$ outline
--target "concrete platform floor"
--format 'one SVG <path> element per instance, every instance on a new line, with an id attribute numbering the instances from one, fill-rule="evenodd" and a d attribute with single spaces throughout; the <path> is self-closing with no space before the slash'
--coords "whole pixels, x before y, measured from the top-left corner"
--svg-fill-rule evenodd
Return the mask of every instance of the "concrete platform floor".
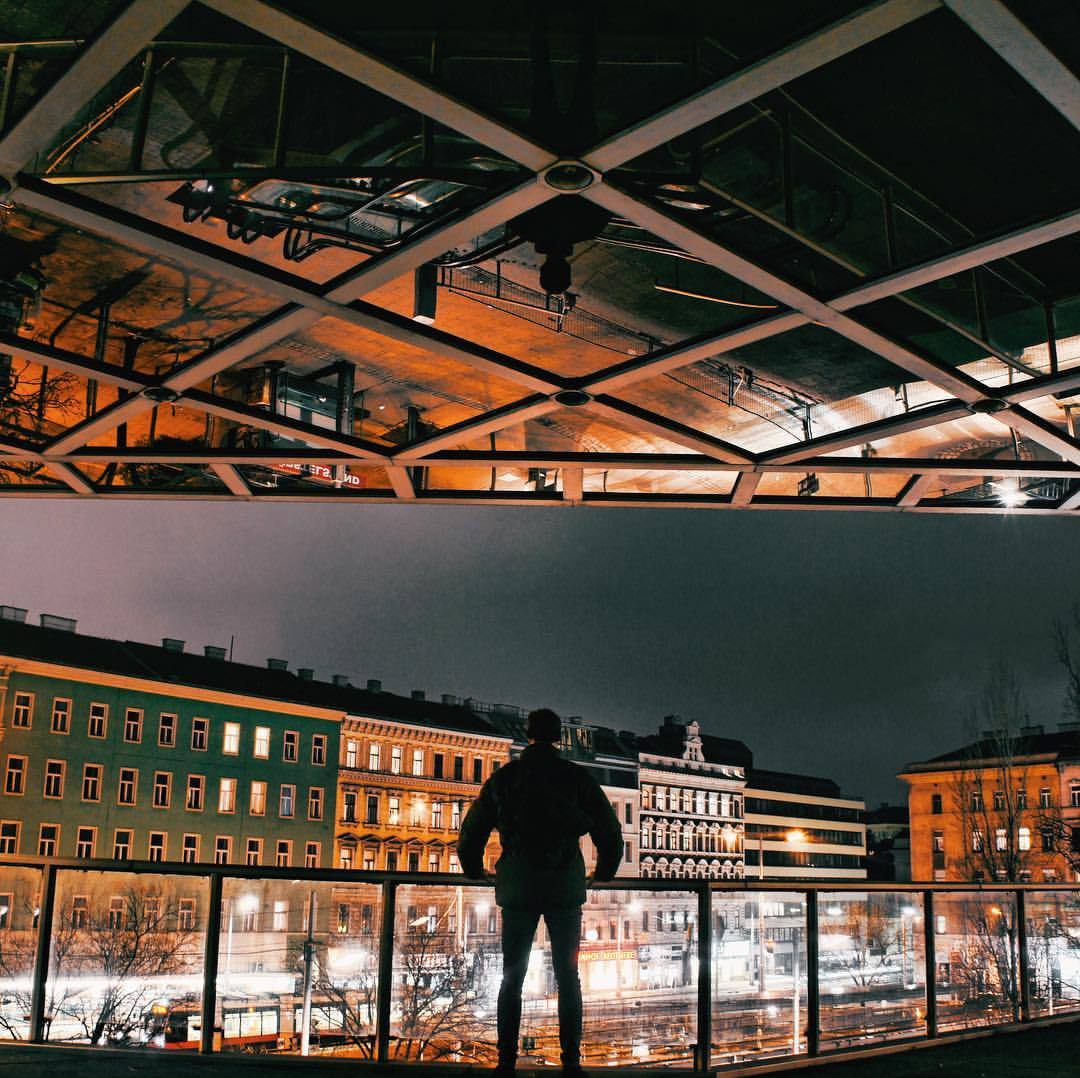
<path id="1" fill-rule="evenodd" d="M 1016 1032 L 1001 1032 L 973 1039 L 945 1040 L 931 1047 L 896 1053 L 806 1065 L 788 1064 L 781 1069 L 784 1075 L 802 1074 L 809 1078 L 1009 1078 L 1073 1078 L 1080 1073 L 1080 1020 Z M 479 1078 L 491 1072 L 449 1065 L 425 1068 L 400 1064 L 381 1067 L 352 1060 L 313 1059 L 302 1062 L 286 1056 L 201 1056 L 158 1051 L 90 1050 L 83 1048 L 2 1043 L 0 1047 L 0 1074 L 5 1078 L 207 1078 L 237 1068 L 254 1078 L 254 1067 L 277 1078 L 326 1078 L 348 1066 L 354 1074 L 376 1078 L 382 1074 L 398 1078 L 436 1072 L 451 1076 L 474 1075 Z M 518 1072 L 522 1078 L 560 1073 L 552 1068 Z M 638 1071 L 619 1070 L 620 1077 L 664 1074 L 664 1070 Z M 759 1067 L 724 1073 L 769 1072 L 773 1067 Z M 597 1076 L 611 1071 L 595 1070 Z"/>

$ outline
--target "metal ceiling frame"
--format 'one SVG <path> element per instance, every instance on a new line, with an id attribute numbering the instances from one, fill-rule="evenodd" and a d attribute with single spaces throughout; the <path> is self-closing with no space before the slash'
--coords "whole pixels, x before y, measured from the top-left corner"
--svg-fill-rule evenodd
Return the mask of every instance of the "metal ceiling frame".
<path id="1" fill-rule="evenodd" d="M 23 170 L 56 136 L 64 123 L 127 64 L 187 5 L 187 0 L 132 0 L 0 143 L 0 175 L 9 176 L 18 204 L 285 301 L 279 308 L 159 380 L 20 339 L 3 341 L 5 351 L 113 384 L 131 393 L 41 447 L 0 441 L 0 454 L 42 462 L 77 495 L 113 497 L 129 491 L 100 491 L 76 469 L 79 462 L 181 461 L 207 466 L 233 498 L 340 499 L 359 492 L 254 494 L 237 467 L 277 459 L 298 463 L 326 461 L 386 469 L 395 501 L 491 501 L 500 504 L 625 504 L 819 508 L 894 508 L 925 511 L 986 511 L 986 505 L 925 502 L 930 475 L 1010 475 L 1074 479 L 1080 462 L 1080 442 L 1024 407 L 1023 401 L 1080 386 L 1077 368 L 997 390 L 883 335 L 847 313 L 857 307 L 1080 231 L 1080 210 L 992 237 L 875 279 L 826 302 L 683 224 L 677 217 L 613 185 L 605 172 L 944 6 L 960 18 L 1072 123 L 1080 127 L 1080 82 L 997 0 L 879 0 L 600 143 L 579 160 L 594 176 L 583 195 L 791 308 L 754 324 L 676 345 L 578 378 L 566 378 L 363 302 L 361 297 L 490 228 L 562 194 L 546 177 L 560 157 L 450 94 L 262 0 L 206 0 L 209 7 L 493 149 L 528 171 L 528 178 L 319 288 L 307 281 L 24 175 Z M 756 455 L 610 394 L 682 366 L 811 324 L 821 325 L 939 388 L 955 400 L 813 439 L 791 447 Z M 325 317 L 337 318 L 522 385 L 531 394 L 397 450 L 301 423 L 201 391 L 198 384 Z M 160 404 L 162 397 L 323 447 L 294 453 L 171 454 L 92 447 L 87 443 Z M 580 391 L 581 408 L 627 429 L 685 446 L 692 453 L 472 454 L 451 448 L 566 406 L 555 397 L 569 389 Z M 969 415 L 981 410 L 1064 460 L 1042 462 L 955 462 L 819 456 Z M 513 495 L 495 491 L 417 491 L 411 470 L 468 464 L 521 467 L 521 457 L 563 470 L 563 492 Z M 756 494 L 764 473 L 808 470 L 910 474 L 911 480 L 896 498 L 776 498 Z M 731 495 L 615 495 L 584 491 L 584 470 L 665 470 L 717 470 L 738 473 Z M 1024 507 L 1020 512 L 1071 511 L 1079 506 L 1071 494 L 1055 508 Z M 55 491 L 29 488 L 2 494 L 53 496 Z M 174 491 L 162 497 L 215 496 Z M 381 500 L 382 494 L 366 490 L 362 500 Z"/>

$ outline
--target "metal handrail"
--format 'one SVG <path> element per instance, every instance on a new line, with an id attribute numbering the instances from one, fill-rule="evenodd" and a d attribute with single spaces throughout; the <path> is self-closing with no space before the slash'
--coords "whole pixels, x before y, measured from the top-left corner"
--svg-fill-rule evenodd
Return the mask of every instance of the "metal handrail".
<path id="1" fill-rule="evenodd" d="M 914 1044 L 937 1038 L 936 934 L 934 928 L 934 896 L 949 894 L 1013 894 L 1019 962 L 1020 1021 L 1024 1024 L 1046 1020 L 1032 1017 L 1025 898 L 1029 892 L 1080 893 L 1080 883 L 1052 882 L 910 883 L 858 880 L 760 879 L 720 880 L 624 877 L 591 886 L 593 890 L 659 892 L 697 897 L 697 1030 L 693 1068 L 698 1074 L 716 1070 L 711 1061 L 713 1008 L 711 951 L 713 896 L 776 893 L 803 895 L 806 909 L 806 1053 L 810 1058 L 821 1054 L 818 915 L 820 894 L 840 893 L 884 893 L 917 895 L 921 898 L 925 971 L 925 1033 L 904 1040 Z M 382 915 L 378 932 L 379 939 L 374 1062 L 385 1063 L 389 1057 L 397 889 L 403 885 L 426 887 L 491 887 L 491 880 L 475 880 L 458 873 L 420 873 L 152 861 L 128 861 L 11 855 L 0 855 L 0 869 L 38 869 L 41 873 L 40 912 L 34 959 L 29 1038 L 36 1042 L 45 1041 L 46 986 L 51 958 L 52 926 L 58 878 L 62 871 L 189 877 L 206 880 L 211 888 L 203 960 L 201 1053 L 215 1052 L 213 1039 L 224 884 L 226 880 L 279 880 L 346 885 L 368 884 L 380 887 Z M 895 1052 L 898 1041 L 890 1038 L 887 1049 Z M 844 1050 L 832 1049 L 828 1055 L 842 1055 Z M 875 1051 L 872 1047 L 859 1049 L 860 1053 Z M 985 1026 L 987 1033 L 1002 1026 Z"/>

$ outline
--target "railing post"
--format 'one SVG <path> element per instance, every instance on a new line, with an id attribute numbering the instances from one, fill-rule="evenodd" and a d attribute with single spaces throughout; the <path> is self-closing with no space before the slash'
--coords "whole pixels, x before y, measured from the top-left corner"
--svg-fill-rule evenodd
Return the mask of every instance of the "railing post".
<path id="1" fill-rule="evenodd" d="M 807 1053 L 811 1057 L 819 1055 L 820 1045 L 820 996 L 819 973 L 819 897 L 818 891 L 808 891 L 806 907 L 807 943 L 807 1002 L 806 1025 Z"/>
<path id="2" fill-rule="evenodd" d="M 937 963 L 936 958 L 936 931 L 934 907 L 934 894 L 932 890 L 926 890 L 923 895 L 925 983 L 926 1005 L 926 1029 L 928 1038 L 938 1037 L 936 991 Z"/>
<path id="3" fill-rule="evenodd" d="M 712 1024 L 712 990 L 711 985 L 712 963 L 712 905 L 710 888 L 708 882 L 698 885 L 698 984 L 697 1007 L 697 1031 L 695 1057 L 695 1070 L 702 1074 L 708 1072 L 711 1064 Z"/>
<path id="4" fill-rule="evenodd" d="M 222 905 L 223 879 L 221 873 L 214 873 L 209 880 L 210 888 L 204 949 L 204 969 L 200 1053 L 207 1054 L 214 1052 L 213 1036 L 216 1013 L 216 986 L 218 971 Z"/>
<path id="5" fill-rule="evenodd" d="M 382 914 L 378 961 L 377 1003 L 376 1016 L 376 1061 L 385 1062 L 389 1059 L 390 1018 L 393 984 L 393 960 L 396 884 L 394 880 L 385 880 L 382 886 Z"/>
<path id="6" fill-rule="evenodd" d="M 1030 962 L 1028 945 L 1026 907 L 1026 893 L 1019 889 L 1015 893 L 1015 912 L 1018 946 L 1018 964 L 1020 1007 L 1020 1022 L 1029 1022 L 1031 1018 L 1030 977 Z"/>
<path id="7" fill-rule="evenodd" d="M 52 927 L 57 879 L 56 865 L 48 864 L 43 868 L 38 918 L 38 934 L 36 943 L 30 1014 L 30 1041 L 41 1042 L 46 1039 L 45 1018 L 46 989 L 51 953 Z"/>

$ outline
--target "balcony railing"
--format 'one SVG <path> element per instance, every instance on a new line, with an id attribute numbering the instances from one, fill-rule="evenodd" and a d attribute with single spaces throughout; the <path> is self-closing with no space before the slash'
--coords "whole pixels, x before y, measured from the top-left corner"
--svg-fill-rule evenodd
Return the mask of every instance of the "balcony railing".
<path id="1" fill-rule="evenodd" d="M 496 998 L 500 979 L 499 916 L 490 887 L 452 875 L 0 857 L 0 1039 L 158 1047 L 171 1050 L 336 1056 L 373 1061 L 495 1063 Z M 697 1070 L 895 1045 L 981 1027 L 986 1029 L 1080 1014 L 1080 886 L 868 884 L 654 879 L 624 880 L 594 888 L 584 912 L 580 969 L 586 1009 L 585 1066 L 665 1066 Z M 530 963 L 523 1005 L 522 1057 L 537 1064 L 558 1063 L 556 1000 L 547 941 L 541 930 Z"/>

